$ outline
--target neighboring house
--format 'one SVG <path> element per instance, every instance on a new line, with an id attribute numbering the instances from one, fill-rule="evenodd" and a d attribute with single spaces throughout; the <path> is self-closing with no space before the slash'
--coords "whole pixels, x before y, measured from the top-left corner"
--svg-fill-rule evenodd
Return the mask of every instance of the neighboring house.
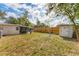
<path id="1" fill-rule="evenodd" d="M 10 35 L 15 34 L 26 33 L 27 27 L 21 25 L 15 24 L 0 24 L 0 30 L 2 33 L 2 35 Z"/>

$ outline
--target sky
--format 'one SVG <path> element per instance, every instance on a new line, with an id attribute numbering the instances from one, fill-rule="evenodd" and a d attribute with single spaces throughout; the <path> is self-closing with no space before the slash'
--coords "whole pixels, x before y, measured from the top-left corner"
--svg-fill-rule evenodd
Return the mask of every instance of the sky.
<path id="1" fill-rule="evenodd" d="M 29 18 L 31 22 L 35 23 L 37 18 L 40 19 L 41 22 L 42 17 L 45 15 L 46 11 L 46 9 L 44 7 L 45 4 L 38 4 L 26 3 L 27 4 L 23 3 L 18 4 L 20 3 L 9 3 L 11 4 L 7 3 L 6 4 L 0 3 L 0 10 L 5 11 L 7 15 L 6 16 L 6 17 L 10 17 L 11 16 L 16 18 L 20 16 L 21 16 L 25 9 L 26 10 L 30 13 L 28 13 L 28 18 Z"/>
<path id="2" fill-rule="evenodd" d="M 62 17 L 62 15 L 58 17 L 54 17 L 54 12 L 50 13 L 48 16 L 46 15 L 47 11 L 47 7 L 45 7 L 45 3 L 39 3 L 41 4 L 37 3 L 36 4 L 32 3 L 0 3 L 0 10 L 6 12 L 7 15 L 4 17 L 10 17 L 11 16 L 17 18 L 21 16 L 22 14 L 23 12 L 24 14 L 24 10 L 26 10 L 30 13 L 28 13 L 28 17 L 29 21 L 33 23 L 34 24 L 36 24 L 37 20 L 37 18 L 40 22 L 45 23 L 46 23 L 46 21 L 50 23 L 48 24 L 47 25 L 51 26 L 55 26 L 61 23 L 68 23 L 68 21 L 64 21 L 68 18 L 66 17 Z M 1 24 L 3 21 L 0 21 Z M 50 20 L 51 22 L 49 22 Z M 52 20 L 53 21 L 51 21 L 51 20 Z"/>

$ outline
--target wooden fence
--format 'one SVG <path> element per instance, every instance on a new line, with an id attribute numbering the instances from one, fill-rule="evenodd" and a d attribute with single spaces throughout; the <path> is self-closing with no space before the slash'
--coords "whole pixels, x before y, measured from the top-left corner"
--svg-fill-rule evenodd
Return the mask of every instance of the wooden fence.
<path id="1" fill-rule="evenodd" d="M 59 34 L 59 27 L 51 27 L 53 28 L 45 27 L 35 27 L 34 30 L 36 32 L 41 32 L 46 33 L 50 32 L 55 34 Z"/>

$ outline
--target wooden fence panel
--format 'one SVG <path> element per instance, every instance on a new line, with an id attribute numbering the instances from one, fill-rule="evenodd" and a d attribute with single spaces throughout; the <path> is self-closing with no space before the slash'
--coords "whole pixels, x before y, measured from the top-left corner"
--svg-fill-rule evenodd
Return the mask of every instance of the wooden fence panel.
<path id="1" fill-rule="evenodd" d="M 37 32 L 41 32 L 46 33 L 50 31 L 50 32 L 55 34 L 59 34 L 59 27 L 54 27 L 50 28 L 46 27 L 38 27 L 34 28 L 34 31 Z"/>

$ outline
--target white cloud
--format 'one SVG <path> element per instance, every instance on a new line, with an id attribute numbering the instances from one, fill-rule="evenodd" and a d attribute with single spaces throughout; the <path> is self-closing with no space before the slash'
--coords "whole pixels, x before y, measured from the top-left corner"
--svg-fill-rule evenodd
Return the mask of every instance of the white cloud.
<path id="1" fill-rule="evenodd" d="M 29 13 L 33 15 L 32 16 L 39 18 L 40 18 L 40 12 L 44 12 L 45 13 L 47 11 L 43 10 L 42 7 L 43 8 L 45 4 L 43 3 L 44 4 L 33 3 L 31 4 L 37 5 L 37 7 L 33 7 L 32 9 L 31 5 L 29 6 L 28 6 L 25 4 L 13 3 L 7 3 L 6 5 L 13 8 L 15 10 L 19 12 L 23 12 L 17 9 L 18 8 L 23 8 L 27 10 L 28 10 Z M 42 9 L 42 10 L 41 11 L 37 9 L 41 8 Z"/>
<path id="2" fill-rule="evenodd" d="M 19 15 L 17 15 L 14 13 L 10 12 L 6 12 L 7 15 L 5 17 L 7 18 L 11 16 L 15 18 L 19 17 Z"/>
<path id="3" fill-rule="evenodd" d="M 22 11 L 21 11 L 18 9 L 16 9 L 20 7 L 20 4 L 18 3 L 6 3 L 5 5 L 9 7 L 18 12 L 22 13 Z"/>
<path id="4" fill-rule="evenodd" d="M 30 14 L 34 17 L 31 19 L 36 21 L 35 18 L 36 17 L 42 22 L 44 22 L 45 19 L 43 17 L 47 18 L 46 17 L 44 14 L 45 12 L 46 14 L 45 8 L 44 10 L 44 5 L 46 4 L 42 3 L 44 4 L 32 3 L 33 4 L 38 6 L 32 7 L 31 5 L 27 6 L 26 4 L 12 3 L 7 3 L 9 4 L 5 4 L 8 6 L 19 12 L 23 12 L 17 9 L 20 8 L 22 8 L 27 10 L 29 13 Z M 7 17 L 12 16 L 16 18 L 17 18 L 17 15 L 14 13 L 12 13 L 8 12 L 7 15 Z M 43 14 L 45 16 L 39 16 Z M 42 12 L 42 14 L 39 13 Z M 40 9 L 42 10 L 39 10 Z"/>
<path id="5" fill-rule="evenodd" d="M 6 5 L 11 7 L 16 8 L 20 7 L 20 4 L 18 3 L 6 3 Z"/>
<path id="6" fill-rule="evenodd" d="M 34 18 L 38 18 L 41 22 L 43 22 L 46 20 L 43 18 L 47 18 L 46 17 L 44 13 L 46 13 L 46 9 L 45 11 L 43 7 L 45 7 L 41 4 L 37 4 L 38 6 L 33 8 L 29 8 L 28 12 L 29 10 L 29 13 L 34 17 L 32 18 L 35 22 L 37 20 L 33 18 L 36 17 Z M 41 10 L 39 10 L 40 7 Z M 39 5 L 40 5 L 40 6 L 39 7 Z M 41 16 L 42 15 L 44 16 Z"/>
<path id="7" fill-rule="evenodd" d="M 17 8 L 22 8 L 26 9 L 27 8 L 26 4 L 23 4 L 21 5 Z"/>
<path id="8" fill-rule="evenodd" d="M 20 11 L 20 13 L 24 11 L 21 11 L 17 8 L 22 8 L 27 10 L 28 11 L 31 16 L 32 14 L 32 19 L 30 19 L 30 22 L 34 23 L 35 24 L 36 24 L 37 18 L 42 22 L 45 22 L 45 20 L 49 20 L 53 19 L 54 20 L 50 22 L 50 25 L 54 27 L 61 23 L 68 23 L 67 19 L 69 18 L 62 17 L 64 18 L 60 17 L 62 16 L 53 18 L 55 15 L 56 14 L 52 11 L 50 14 L 46 15 L 44 14 L 48 11 L 46 11 L 47 6 L 46 8 L 44 2 L 43 4 L 33 3 L 31 3 L 38 6 L 32 7 L 31 5 L 27 6 L 26 4 L 12 3 L 8 4 L 10 3 L 6 4 L 8 6 L 12 8 L 18 12 L 19 13 Z M 11 16 L 16 18 L 20 16 L 12 12 L 5 12 L 7 13 L 6 17 L 10 17 Z M 7 6 L 6 9 L 8 9 Z M 42 16 L 41 17 L 41 15 L 42 15 Z"/>
<path id="9" fill-rule="evenodd" d="M 42 4 L 38 4 L 38 8 L 43 8 L 44 6 Z"/>

